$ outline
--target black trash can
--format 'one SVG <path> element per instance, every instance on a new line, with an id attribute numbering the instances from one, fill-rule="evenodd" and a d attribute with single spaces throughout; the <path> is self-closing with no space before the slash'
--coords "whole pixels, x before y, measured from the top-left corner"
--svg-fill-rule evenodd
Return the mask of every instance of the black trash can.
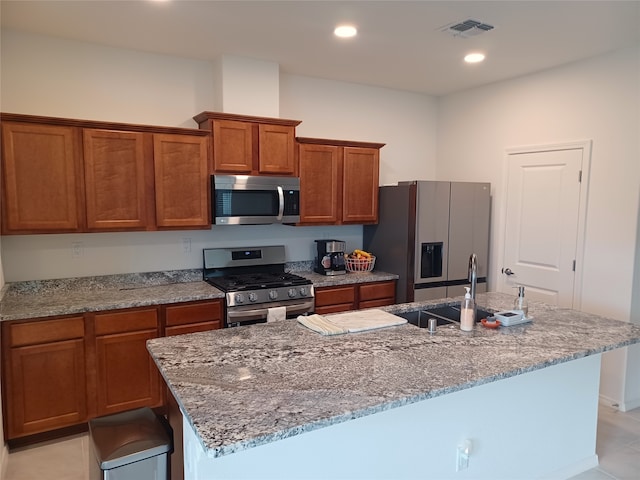
<path id="1" fill-rule="evenodd" d="M 167 428 L 150 408 L 145 407 L 125 412 L 96 418 L 89 421 L 90 460 L 89 471 L 91 480 L 168 480 L 167 471 L 168 457 L 171 447 L 171 439 Z"/>

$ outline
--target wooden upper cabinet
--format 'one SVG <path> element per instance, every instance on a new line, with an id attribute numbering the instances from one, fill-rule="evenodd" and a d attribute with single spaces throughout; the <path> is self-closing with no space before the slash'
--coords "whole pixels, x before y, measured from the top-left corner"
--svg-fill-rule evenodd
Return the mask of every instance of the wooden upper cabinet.
<path id="1" fill-rule="evenodd" d="M 3 186 L 2 211 L 3 215 L 2 233 L 29 233 L 74 232 L 80 231 L 82 214 L 80 209 L 81 185 L 80 135 L 79 129 L 69 126 L 59 126 L 2 121 L 2 178 Z"/>
<path id="2" fill-rule="evenodd" d="M 252 170 L 252 126 L 250 123 L 227 120 L 219 120 L 212 122 L 213 140 L 213 167 L 215 172 L 224 172 L 246 174 L 250 174 Z"/>
<path id="3" fill-rule="evenodd" d="M 209 146 L 208 137 L 183 135 L 154 134 L 154 159 L 156 222 L 158 227 L 201 228 L 208 228 L 211 223 L 210 219 L 208 150 Z"/>
<path id="4" fill-rule="evenodd" d="M 343 173 L 342 218 L 343 223 L 357 224 L 376 223 L 378 219 L 379 162 L 379 148 L 353 147 L 344 147 Z"/>
<path id="5" fill-rule="evenodd" d="M 300 223 L 311 223 L 334 224 L 339 223 L 341 217 L 339 209 L 341 203 L 342 187 L 342 177 L 340 153 L 340 148 L 333 145 L 299 144 L 299 168 L 301 193 L 300 198 Z"/>
<path id="6" fill-rule="evenodd" d="M 378 219 L 379 157 L 379 150 L 384 144 L 308 138 L 297 138 L 299 151 L 301 224 L 367 224 L 376 223 Z"/>
<path id="7" fill-rule="evenodd" d="M 212 132 L 213 140 L 212 144 L 213 156 L 213 173 L 224 174 L 297 176 L 298 172 L 296 156 L 295 128 L 301 121 L 272 118 L 248 116 L 213 112 L 203 112 L 193 118 L 201 128 Z"/>
<path id="8" fill-rule="evenodd" d="M 283 125 L 263 124 L 258 124 L 259 138 L 259 173 L 271 173 L 285 176 L 297 174 L 295 146 L 295 127 Z"/>
<path id="9" fill-rule="evenodd" d="M 138 132 L 130 132 L 88 129 L 83 129 L 83 135 L 87 230 L 136 229 L 142 230 L 148 227 L 146 173 L 149 169 L 148 158 L 149 154 L 145 152 L 145 134 Z"/>
<path id="10" fill-rule="evenodd" d="M 210 133 L 202 130 L 117 123 L 2 113 L 2 234 L 151 230 L 162 228 L 209 228 Z"/>

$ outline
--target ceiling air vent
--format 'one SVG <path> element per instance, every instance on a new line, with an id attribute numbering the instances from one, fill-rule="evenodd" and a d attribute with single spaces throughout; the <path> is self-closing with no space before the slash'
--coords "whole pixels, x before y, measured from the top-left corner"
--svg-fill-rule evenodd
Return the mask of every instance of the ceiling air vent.
<path id="1" fill-rule="evenodd" d="M 457 22 L 449 24 L 442 28 L 441 31 L 448 32 L 455 36 L 468 37 L 478 35 L 478 34 L 492 30 L 494 26 L 471 19 L 469 19 L 462 22 Z"/>

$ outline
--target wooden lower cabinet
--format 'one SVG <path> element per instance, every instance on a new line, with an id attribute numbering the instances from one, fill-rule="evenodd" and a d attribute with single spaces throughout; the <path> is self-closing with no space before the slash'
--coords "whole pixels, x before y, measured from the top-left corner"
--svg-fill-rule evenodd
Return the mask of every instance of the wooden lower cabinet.
<path id="1" fill-rule="evenodd" d="M 361 284 L 359 287 L 359 309 L 372 308 L 394 304 L 396 296 L 396 281 L 385 281 L 381 282 L 378 282 L 366 284 Z"/>
<path id="2" fill-rule="evenodd" d="M 94 317 L 95 341 L 95 355 L 96 415 L 100 416 L 146 406 L 153 407 L 162 405 L 159 373 L 146 347 L 146 340 L 159 337 L 159 326 L 158 309 L 154 307 L 105 313 L 97 313 Z"/>
<path id="3" fill-rule="evenodd" d="M 170 336 L 198 332 L 223 328 L 223 304 L 222 300 L 212 300 L 177 304 L 164 307 L 165 328 L 164 332 L 165 336 Z"/>
<path id="4" fill-rule="evenodd" d="M 326 314 L 344 311 L 354 310 L 357 308 L 356 297 L 356 285 L 346 285 L 344 286 L 321 287 L 315 289 L 315 312 L 319 314 Z"/>
<path id="5" fill-rule="evenodd" d="M 7 438 L 16 438 L 80 424 L 87 420 L 87 405 L 85 359 L 84 321 L 83 316 L 38 321 L 2 323 L 3 368 L 2 377 L 3 382 L 5 434 Z"/>
<path id="6" fill-rule="evenodd" d="M 366 308 L 371 308 L 395 304 L 395 298 L 396 280 L 373 282 L 358 284 L 315 288 L 315 312 L 319 314 L 327 314 Z"/>

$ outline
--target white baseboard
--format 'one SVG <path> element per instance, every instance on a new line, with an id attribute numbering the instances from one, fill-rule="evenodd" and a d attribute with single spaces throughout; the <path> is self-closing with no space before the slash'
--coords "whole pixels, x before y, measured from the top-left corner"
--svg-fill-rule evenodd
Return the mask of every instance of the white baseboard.
<path id="1" fill-rule="evenodd" d="M 625 412 L 638 408 L 640 408 L 640 399 L 633 399 L 633 400 L 622 402 L 619 407 L 618 407 L 620 411 Z"/>
<path id="2" fill-rule="evenodd" d="M 0 450 L 0 480 L 4 479 L 5 478 L 7 469 L 8 461 L 8 449 L 6 445 L 7 444 L 3 444 Z"/>
<path id="3" fill-rule="evenodd" d="M 621 401 L 599 394 L 599 402 L 606 405 L 616 408 L 622 412 L 627 412 L 636 408 L 640 408 L 640 398 L 626 401 Z"/>
<path id="4" fill-rule="evenodd" d="M 596 454 L 583 460 L 556 471 L 548 475 L 543 476 L 540 480 L 553 480 L 568 479 L 575 476 L 597 467 L 599 463 L 598 457 Z"/>
<path id="5" fill-rule="evenodd" d="M 603 394 L 599 394 L 599 403 L 616 408 L 619 408 L 620 402 L 620 401 L 604 395 Z"/>

